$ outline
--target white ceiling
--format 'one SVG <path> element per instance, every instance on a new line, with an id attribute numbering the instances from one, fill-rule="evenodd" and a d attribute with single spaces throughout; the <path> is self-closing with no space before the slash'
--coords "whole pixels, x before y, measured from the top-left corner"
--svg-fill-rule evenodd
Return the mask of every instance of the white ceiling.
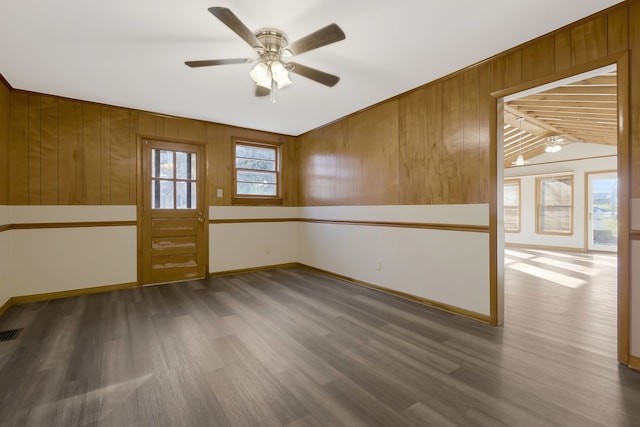
<path id="1" fill-rule="evenodd" d="M 620 0 L 483 0 L 402 0 L 395 2 L 376 0 L 273 0 L 269 1 L 159 0 L 21 0 L 0 2 L 0 72 L 14 88 L 179 116 L 293 135 L 298 135 L 443 76 L 615 4 Z M 254 50 L 206 10 L 212 6 L 227 6 L 252 30 L 268 26 L 282 29 L 291 42 L 335 21 L 347 35 L 345 40 L 295 57 L 295 61 L 340 76 L 341 80 L 335 87 L 329 88 L 294 74 L 292 86 L 276 92 L 277 102 L 271 105 L 268 97 L 255 98 L 253 81 L 249 78 L 250 64 L 232 65 L 192 69 L 184 65 L 184 60 L 254 57 Z"/>

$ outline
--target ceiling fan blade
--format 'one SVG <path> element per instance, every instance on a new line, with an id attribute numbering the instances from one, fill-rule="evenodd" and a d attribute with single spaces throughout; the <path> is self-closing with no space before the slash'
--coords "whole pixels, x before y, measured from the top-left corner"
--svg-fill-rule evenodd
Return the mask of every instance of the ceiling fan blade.
<path id="1" fill-rule="evenodd" d="M 289 51 L 293 55 L 297 55 L 344 39 L 346 38 L 345 34 L 337 24 L 333 23 L 289 44 L 285 49 Z"/>
<path id="2" fill-rule="evenodd" d="M 257 85 L 256 84 L 255 96 L 260 97 L 262 97 L 270 95 L 270 89 Z"/>
<path id="3" fill-rule="evenodd" d="M 340 79 L 339 77 L 322 71 L 293 62 L 287 63 L 288 69 L 292 72 L 315 81 L 322 84 L 327 86 L 332 87 L 337 84 Z"/>
<path id="4" fill-rule="evenodd" d="M 211 7 L 207 9 L 221 21 L 226 25 L 246 42 L 255 49 L 258 48 L 264 48 L 263 44 L 259 41 L 252 31 L 243 23 L 236 16 L 230 9 L 222 7 Z"/>
<path id="5" fill-rule="evenodd" d="M 254 61 L 253 59 L 249 58 L 231 58 L 229 59 L 203 60 L 191 61 L 186 61 L 185 64 L 186 65 L 193 68 L 198 67 L 235 64 L 250 63 Z"/>

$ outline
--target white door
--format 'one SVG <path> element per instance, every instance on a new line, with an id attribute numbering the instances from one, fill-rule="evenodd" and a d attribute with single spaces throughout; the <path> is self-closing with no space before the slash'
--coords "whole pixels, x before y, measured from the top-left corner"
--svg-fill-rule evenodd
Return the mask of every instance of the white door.
<path id="1" fill-rule="evenodd" d="M 587 210 L 587 216 L 588 232 L 587 237 L 589 250 L 617 252 L 618 234 L 618 204 L 617 200 L 618 190 L 618 181 L 616 172 L 608 172 L 606 173 L 594 173 L 588 174 Z"/>

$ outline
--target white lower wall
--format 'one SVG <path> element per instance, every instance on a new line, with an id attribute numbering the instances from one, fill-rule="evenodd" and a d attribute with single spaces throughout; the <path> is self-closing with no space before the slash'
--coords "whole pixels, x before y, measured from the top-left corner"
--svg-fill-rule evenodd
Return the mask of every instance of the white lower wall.
<path id="1" fill-rule="evenodd" d="M 9 239 L 8 232 L 0 232 L 0 306 L 4 305 L 13 295 L 10 292 L 8 287 L 9 281 L 9 256 L 10 252 L 9 247 Z M 10 224 L 9 218 L 8 207 L 0 204 L 0 226 Z"/>
<path id="2" fill-rule="evenodd" d="M 250 222 L 209 224 L 209 272 L 213 273 L 267 266 L 294 263 L 298 261 L 298 224 L 295 220 L 288 222 Z M 288 218 L 294 219 L 298 217 L 298 209 L 294 207 L 265 207 L 241 206 L 221 207 L 211 206 L 209 212 L 209 220 L 243 220 L 273 218 L 283 219 Z"/>
<path id="3" fill-rule="evenodd" d="M 481 232 L 455 231 L 444 230 L 301 222 L 299 226 L 299 262 L 314 267 L 380 286 L 489 316 L 489 234 Z M 309 219 L 340 220 L 394 221 L 469 225 L 488 225 L 488 205 L 469 205 L 465 206 L 378 206 L 301 208 L 301 217 Z M 459 267 L 464 261 L 464 268 Z"/>
<path id="4" fill-rule="evenodd" d="M 28 295 L 136 282 L 137 272 L 137 238 L 135 225 L 122 227 L 101 227 L 13 230 L 2 234 L 8 234 L 11 249 L 10 260 L 9 290 L 12 296 Z"/>
<path id="5" fill-rule="evenodd" d="M 630 264 L 631 268 L 630 311 L 630 351 L 631 355 L 640 358 L 640 241 L 631 240 L 631 255 Z M 635 231 L 640 231 L 640 199 L 631 199 L 631 229 Z"/>
<path id="6" fill-rule="evenodd" d="M 0 298 L 19 296 L 137 282 L 137 235 L 135 226 L 111 226 L 106 227 L 48 228 L 39 229 L 11 230 L 0 233 L 0 258 L 4 264 L 0 273 Z M 114 221 L 136 221 L 136 206 L 3 206 L 0 215 L 1 224 Z"/>

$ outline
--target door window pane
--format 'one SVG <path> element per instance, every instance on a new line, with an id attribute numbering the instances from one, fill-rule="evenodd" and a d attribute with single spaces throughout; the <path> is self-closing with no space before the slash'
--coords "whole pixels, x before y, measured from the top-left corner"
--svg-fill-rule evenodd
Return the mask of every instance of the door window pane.
<path id="1" fill-rule="evenodd" d="M 178 181 L 176 184 L 176 209 L 196 209 L 196 183 L 194 182 Z"/>
<path id="2" fill-rule="evenodd" d="M 164 150 L 152 149 L 152 178 L 173 178 L 174 174 L 174 159 L 172 151 Z"/>
<path id="3" fill-rule="evenodd" d="M 174 182 L 170 180 L 152 180 L 151 185 L 152 189 L 151 193 L 152 199 L 152 207 L 156 209 L 174 209 Z"/>
<path id="4" fill-rule="evenodd" d="M 151 204 L 153 209 L 196 209 L 197 205 L 196 183 L 197 173 L 197 153 L 152 149 L 151 155 L 152 195 L 152 200 Z"/>
<path id="5" fill-rule="evenodd" d="M 196 153 L 176 152 L 176 175 L 177 179 L 195 179 L 196 175 Z"/>

